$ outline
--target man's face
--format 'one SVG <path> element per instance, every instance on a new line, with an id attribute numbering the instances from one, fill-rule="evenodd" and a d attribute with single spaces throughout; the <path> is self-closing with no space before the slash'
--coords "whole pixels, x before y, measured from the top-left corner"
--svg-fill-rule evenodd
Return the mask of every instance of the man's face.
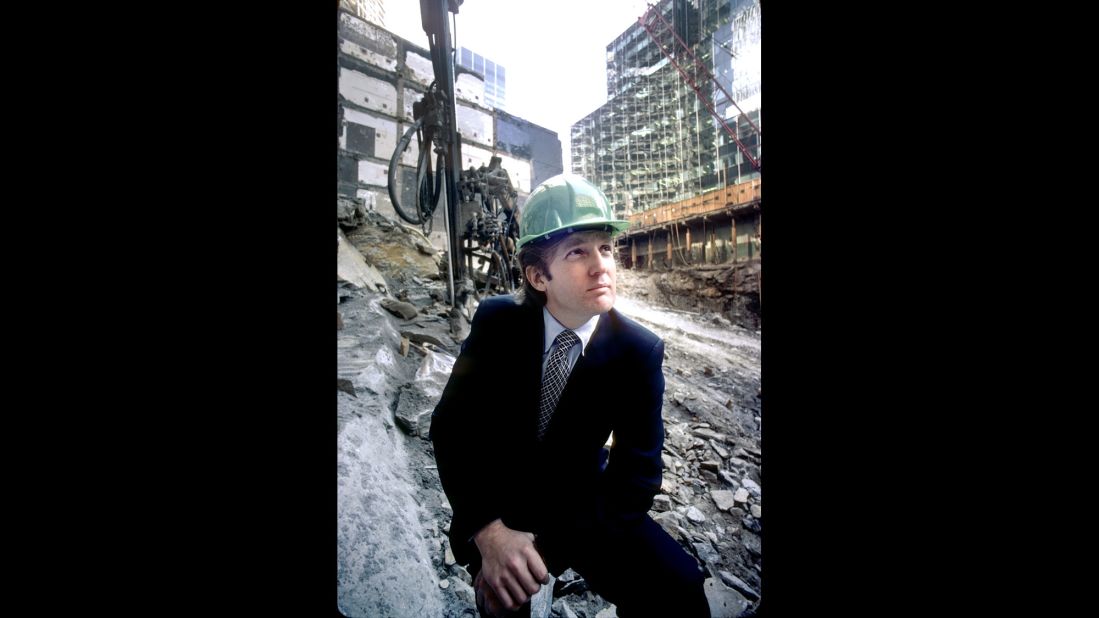
<path id="1" fill-rule="evenodd" d="M 532 268 L 528 268 L 528 277 L 535 288 L 547 294 L 547 308 L 556 319 L 568 328 L 578 327 L 592 317 L 610 311 L 616 299 L 616 267 L 613 254 L 613 244 L 609 233 L 601 231 L 582 231 L 569 235 L 557 246 L 549 263 L 550 279 Z"/>

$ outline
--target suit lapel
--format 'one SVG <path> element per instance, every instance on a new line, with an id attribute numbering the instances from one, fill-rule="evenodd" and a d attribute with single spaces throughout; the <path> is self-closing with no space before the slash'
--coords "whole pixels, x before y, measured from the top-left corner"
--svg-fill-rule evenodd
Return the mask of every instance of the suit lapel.
<path id="1" fill-rule="evenodd" d="M 592 381 L 605 378 L 603 369 L 608 361 L 611 344 L 612 321 L 608 313 L 600 316 L 597 326 L 584 352 L 579 358 L 570 375 L 560 399 L 557 410 L 547 429 L 547 435 L 554 433 L 554 426 L 560 427 L 565 419 L 557 416 L 569 417 L 576 413 L 581 399 L 592 392 Z M 534 409 L 536 416 L 538 403 L 536 398 Z M 540 392 L 541 383 L 539 378 L 538 388 Z"/>
<path id="2" fill-rule="evenodd" d="M 522 353 L 515 361 L 521 364 L 519 373 L 525 382 L 518 390 L 526 401 L 518 401 L 517 412 L 529 411 L 524 420 L 524 430 L 533 438 L 537 431 L 537 423 L 542 377 L 542 366 L 545 335 L 545 326 L 542 309 L 538 307 L 533 309 L 523 318 L 527 321 L 520 332 L 531 332 L 533 336 L 525 336 L 518 346 Z"/>

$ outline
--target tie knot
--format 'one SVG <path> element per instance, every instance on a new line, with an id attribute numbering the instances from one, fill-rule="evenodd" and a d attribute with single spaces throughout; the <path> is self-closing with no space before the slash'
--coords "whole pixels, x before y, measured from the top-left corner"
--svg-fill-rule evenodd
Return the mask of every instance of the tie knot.
<path id="1" fill-rule="evenodd" d="M 574 331 L 566 329 L 559 333 L 555 339 L 555 343 L 560 350 L 567 351 L 574 345 L 581 341 Z"/>

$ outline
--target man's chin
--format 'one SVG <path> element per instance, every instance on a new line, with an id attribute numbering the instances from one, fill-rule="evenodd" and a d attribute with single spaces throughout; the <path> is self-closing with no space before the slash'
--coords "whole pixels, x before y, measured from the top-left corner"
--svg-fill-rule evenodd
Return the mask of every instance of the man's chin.
<path id="1" fill-rule="evenodd" d="M 605 313 L 613 307 L 616 300 L 616 294 L 612 291 L 602 295 L 598 298 L 596 300 L 595 304 L 598 309 L 598 313 Z"/>

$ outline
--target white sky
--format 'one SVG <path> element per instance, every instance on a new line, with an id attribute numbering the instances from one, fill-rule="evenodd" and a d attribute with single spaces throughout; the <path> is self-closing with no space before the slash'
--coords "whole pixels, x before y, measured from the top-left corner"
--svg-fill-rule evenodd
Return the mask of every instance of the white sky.
<path id="1" fill-rule="evenodd" d="M 505 111 L 556 132 L 562 143 L 563 169 L 569 172 L 569 133 L 571 125 L 606 103 L 606 46 L 635 22 L 647 9 L 648 1 L 642 0 L 464 0 L 457 15 L 456 44 L 470 49 L 504 66 L 507 72 Z M 427 49 L 428 43 L 420 21 L 419 0 L 387 0 L 385 7 L 386 29 Z"/>

